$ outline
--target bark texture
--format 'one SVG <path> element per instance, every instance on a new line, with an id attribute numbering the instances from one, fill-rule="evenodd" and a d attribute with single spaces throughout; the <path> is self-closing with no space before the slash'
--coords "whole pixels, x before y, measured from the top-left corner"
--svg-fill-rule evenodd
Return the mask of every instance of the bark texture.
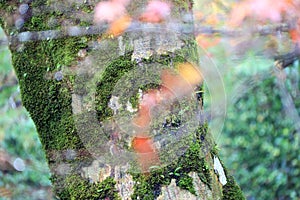
<path id="1" fill-rule="evenodd" d="M 149 24 L 132 29 L 117 38 L 103 33 L 102 28 L 93 26 L 93 10 L 97 1 L 77 1 L 73 0 L 63 1 L 50 0 L 22 1 L 12 1 L 0 0 L 0 22 L 9 39 L 9 45 L 12 55 L 12 62 L 19 80 L 23 104 L 30 114 L 35 124 L 45 151 L 49 166 L 52 173 L 52 183 L 58 199 L 173 199 L 244 199 L 240 189 L 222 165 L 206 124 L 180 117 L 184 110 L 193 109 L 198 115 L 202 108 L 202 97 L 194 94 L 182 103 L 176 102 L 171 107 L 178 107 L 175 113 L 166 113 L 156 116 L 158 122 L 151 125 L 151 131 L 179 134 L 178 141 L 172 141 L 173 135 L 164 140 L 156 139 L 156 145 L 161 147 L 161 158 L 166 164 L 154 167 L 145 173 L 141 173 L 133 155 L 130 144 L 133 136 L 126 133 L 131 131 L 130 120 L 136 112 L 140 93 L 159 87 L 161 70 L 175 67 L 177 63 L 186 62 L 197 63 L 197 47 L 193 35 L 174 31 L 166 22 L 156 26 Z M 192 24 L 192 2 L 173 0 L 172 21 L 178 24 Z M 132 1 L 127 8 L 131 16 L 139 16 L 147 1 Z M 123 145 L 122 148 L 116 145 L 116 140 Z M 153 138 L 161 136 L 157 134 Z"/>

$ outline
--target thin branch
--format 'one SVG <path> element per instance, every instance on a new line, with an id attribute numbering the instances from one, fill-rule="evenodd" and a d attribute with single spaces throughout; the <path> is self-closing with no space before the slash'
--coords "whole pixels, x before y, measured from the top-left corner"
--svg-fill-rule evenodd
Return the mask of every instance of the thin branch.
<path id="1" fill-rule="evenodd" d="M 0 39 L 0 46 L 7 45 L 16 44 L 25 42 L 55 39 L 63 38 L 69 36 L 75 36 L 94 35 L 101 34 L 105 33 L 108 27 L 106 24 L 102 26 L 86 26 L 88 27 L 74 26 L 68 27 L 62 30 L 52 30 L 42 31 L 22 32 L 16 35 L 9 36 L 8 39 Z M 143 23 L 136 21 L 130 25 L 126 32 L 130 32 L 138 30 L 159 31 L 166 29 L 172 30 L 178 34 L 192 34 L 192 33 L 196 35 L 200 34 L 204 34 L 209 36 L 213 36 L 218 35 L 224 37 L 239 37 L 245 34 L 240 30 L 218 29 L 208 26 L 194 25 L 190 23 L 181 23 L 155 24 Z M 276 34 L 279 32 L 286 32 L 291 28 L 286 24 L 280 24 L 276 26 L 262 26 L 251 32 L 252 35 L 258 35 L 262 36 Z"/>
<path id="2" fill-rule="evenodd" d="M 85 27 L 77 26 L 73 26 L 66 28 L 63 30 L 55 30 L 24 32 L 9 37 L 4 39 L 0 39 L 0 47 L 7 45 L 13 45 L 26 42 L 35 41 L 49 40 L 62 38 L 69 37 L 101 34 L 105 33 L 108 27 L 106 24 L 102 26 L 91 26 Z M 181 24 L 177 23 L 159 24 L 155 24 L 143 23 L 136 21 L 129 26 L 126 32 L 143 31 L 156 32 L 160 32 L 165 29 L 172 30 L 178 34 L 204 34 L 208 36 L 212 36 L 217 35 L 225 37 L 238 37 L 244 34 L 241 30 L 236 30 L 216 29 L 212 27 L 208 26 L 192 26 L 194 25 L 189 23 Z M 283 55 L 275 56 L 275 64 L 277 67 L 284 68 L 290 65 L 295 61 L 300 58 L 300 51 L 297 46 L 294 51 Z M 285 24 L 280 24 L 276 26 L 263 26 L 259 27 L 251 32 L 252 35 L 258 35 L 263 36 L 275 34 L 279 32 L 286 32 L 290 29 L 289 25 Z"/>
<path id="3" fill-rule="evenodd" d="M 275 59 L 275 66 L 279 68 L 279 69 L 283 69 L 293 64 L 295 61 L 300 59 L 300 50 L 298 46 L 296 46 L 296 47 L 293 51 L 286 54 L 276 56 Z"/>

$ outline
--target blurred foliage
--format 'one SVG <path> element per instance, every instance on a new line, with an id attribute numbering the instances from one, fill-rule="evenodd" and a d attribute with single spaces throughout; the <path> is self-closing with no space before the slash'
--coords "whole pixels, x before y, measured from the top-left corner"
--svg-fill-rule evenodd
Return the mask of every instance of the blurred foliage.
<path id="1" fill-rule="evenodd" d="M 0 169 L 0 199 L 5 199 L 1 194 L 7 198 L 16 200 L 21 199 L 35 200 L 40 199 L 52 199 L 50 176 L 49 168 L 46 163 L 45 155 L 43 150 L 33 123 L 23 106 L 22 108 L 18 85 L 11 65 L 10 56 L 8 49 L 0 46 L 0 130 L 0 150 L 4 152 L 8 155 L 7 160 L 12 164 L 18 158 L 22 160 L 25 164 L 25 169 L 22 171 L 7 171 Z M 0 38 L 5 36 L 1 31 Z M 4 159 L 3 154 L 1 159 Z"/>
<path id="2" fill-rule="evenodd" d="M 284 70 L 283 76 L 285 88 L 283 89 L 279 87 L 279 83 L 280 79 L 268 71 L 258 72 L 265 75 L 256 79 L 252 76 L 252 81 L 244 82 L 246 91 L 232 91 L 232 95 L 236 94 L 241 95 L 228 105 L 227 116 L 220 142 L 223 147 L 221 153 L 228 169 L 231 169 L 234 176 L 248 199 L 257 199 L 261 200 L 278 199 L 300 199 L 300 154 L 299 141 L 300 133 L 297 128 L 300 124 L 298 120 L 300 104 L 300 87 L 299 74 L 300 67 L 298 63 L 293 64 L 295 65 Z M 234 77 L 242 77 L 253 75 L 248 69 L 253 70 L 247 61 L 254 66 L 258 64 L 253 60 L 246 59 L 245 62 L 248 67 L 235 72 Z M 298 110 L 295 117 L 291 117 L 291 113 L 295 112 L 291 106 L 285 106 L 287 96 L 292 97 L 291 105 L 294 105 Z"/>

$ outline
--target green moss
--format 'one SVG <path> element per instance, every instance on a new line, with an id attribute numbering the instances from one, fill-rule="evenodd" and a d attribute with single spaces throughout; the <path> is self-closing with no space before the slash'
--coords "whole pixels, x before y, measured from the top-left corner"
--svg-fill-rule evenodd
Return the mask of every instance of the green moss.
<path id="1" fill-rule="evenodd" d="M 60 18 L 61 21 L 64 17 L 62 12 L 58 11 L 51 11 L 49 12 L 44 12 L 44 13 L 32 16 L 32 17 L 25 21 L 24 25 L 21 30 L 24 31 L 37 31 L 50 30 L 56 28 L 56 29 L 60 29 L 61 28 L 59 23 L 55 24 L 54 26 L 49 24 L 49 22 L 52 19 Z"/>
<path id="2" fill-rule="evenodd" d="M 203 152 L 201 152 L 202 146 L 201 148 L 201 143 L 196 143 L 191 145 L 187 152 L 179 161 L 179 166 L 182 167 L 182 170 L 187 173 L 192 172 L 197 172 L 198 175 L 201 181 L 204 183 L 211 189 L 212 180 L 209 166 L 206 162 L 203 156 Z"/>
<path id="3" fill-rule="evenodd" d="M 66 178 L 66 183 L 62 190 L 61 189 L 59 193 L 60 199 L 69 199 L 73 200 L 82 199 L 96 200 L 101 199 L 107 199 L 105 198 L 117 200 L 120 199 L 120 198 L 115 187 L 116 182 L 110 177 L 107 178 L 103 181 L 99 183 L 89 183 L 88 180 L 83 179 L 81 176 L 77 175 L 71 175 L 67 177 Z"/>
<path id="4" fill-rule="evenodd" d="M 38 7 L 45 6 L 47 2 L 47 0 L 35 0 L 31 2 L 31 7 Z"/>
<path id="5" fill-rule="evenodd" d="M 115 182 L 113 178 L 109 177 L 100 183 L 95 184 L 96 192 L 101 194 L 97 196 L 99 200 L 100 199 L 104 199 L 108 197 L 108 198 L 117 200 L 120 199 L 116 190 L 115 187 L 116 182 Z"/>
<path id="6" fill-rule="evenodd" d="M 93 6 L 84 3 L 79 5 L 77 4 L 73 4 L 68 7 L 67 11 L 61 11 L 53 9 L 46 0 L 35 0 L 28 3 L 31 10 L 40 10 L 44 12 L 40 13 L 35 13 L 31 16 L 25 16 L 25 22 L 23 27 L 19 30 L 17 30 L 13 23 L 9 24 L 8 27 L 3 27 L 10 33 L 16 33 L 20 31 L 22 32 L 27 31 L 40 31 L 54 29 L 60 29 L 61 22 L 67 19 L 73 23 L 77 25 L 91 25 L 92 22 L 85 22 L 84 20 L 72 15 L 72 12 L 77 9 L 81 9 L 83 12 L 90 13 L 93 11 Z M 13 15 L 17 12 L 20 1 L 6 1 L 2 0 L 4 1 L 0 1 L 0 10 L 6 11 L 4 16 L 9 16 Z M 57 19 L 58 24 L 50 25 L 51 19 Z"/>
<path id="7" fill-rule="evenodd" d="M 191 193 L 195 195 L 196 195 L 196 193 L 195 189 L 193 185 L 193 178 L 187 175 L 183 175 L 185 176 L 181 176 L 177 183 L 178 186 L 183 189 L 187 190 Z"/>
<path id="8" fill-rule="evenodd" d="M 153 64 L 153 62 L 155 62 L 164 65 L 165 67 L 170 66 L 171 63 L 175 64 L 178 63 L 186 62 L 186 60 L 183 53 L 178 51 L 177 51 L 174 53 L 160 55 L 156 55 L 156 54 L 152 56 L 148 59 L 144 59 L 143 58 L 142 63 L 149 64 Z M 172 67 L 173 69 L 173 66 Z"/>
<path id="9" fill-rule="evenodd" d="M 6 0 L 0 0 L 0 9 L 5 9 L 8 5 L 8 1 Z"/>
<path id="10" fill-rule="evenodd" d="M 99 119 L 100 121 L 113 116 L 113 111 L 108 106 L 111 96 L 111 94 L 120 78 L 127 75 L 125 74 L 137 66 L 136 62 L 131 61 L 131 56 L 132 52 L 129 52 L 125 55 L 120 57 L 112 62 L 106 67 L 104 72 L 99 79 L 99 83 L 97 84 L 96 103 L 96 107 Z M 138 89 L 145 91 L 159 87 L 161 80 L 159 70 L 162 70 L 158 68 L 158 71 L 151 74 L 151 83 L 146 84 L 142 85 L 136 87 L 134 81 L 132 77 L 128 77 L 129 80 L 131 78 L 132 82 L 124 83 L 124 89 L 129 91 L 122 91 L 123 93 L 132 94 L 132 90 L 135 86 L 135 94 L 129 97 L 129 101 L 133 104 L 133 107 L 138 107 Z M 182 55 L 177 55 L 154 55 L 148 59 L 144 59 L 140 62 L 144 65 L 153 65 L 155 62 L 163 68 L 174 68 L 175 63 L 180 63 L 186 61 Z M 148 71 L 144 73 L 152 73 Z M 138 79 L 141 77 L 136 77 L 134 78 Z"/>
<path id="11" fill-rule="evenodd" d="M 217 145 L 213 145 L 215 146 L 211 149 L 211 154 L 216 155 L 218 155 L 219 150 L 220 150 L 218 146 Z"/>
<path id="12" fill-rule="evenodd" d="M 53 77 L 49 79 L 45 78 L 48 73 L 55 73 L 62 66 L 70 66 L 78 54 L 77 53 L 81 48 L 86 47 L 86 42 L 82 42 L 82 38 L 68 38 L 64 39 L 36 42 L 31 42 L 25 43 L 23 49 L 17 51 L 12 48 L 12 61 L 16 71 L 20 84 L 23 104 L 29 112 L 36 125 L 40 138 L 46 149 L 56 150 L 70 148 L 81 148 L 80 139 L 77 135 L 74 126 L 74 122 L 72 118 L 71 97 L 70 91 L 66 83 L 67 80 L 57 81 Z"/>
<path id="13" fill-rule="evenodd" d="M 4 25 L 4 21 L 1 17 L 0 19 L 0 27 L 3 27 Z"/>
<path id="14" fill-rule="evenodd" d="M 235 181 L 233 176 L 229 174 L 226 167 L 223 167 L 225 173 L 225 175 L 227 179 L 227 183 L 223 186 L 222 195 L 222 200 L 245 200 L 245 198 L 241 189 L 237 184 Z M 220 163 L 221 161 L 222 166 L 225 166 L 224 165 L 221 159 L 219 157 Z M 216 154 L 215 156 L 217 156 Z"/>
<path id="15" fill-rule="evenodd" d="M 111 94 L 117 82 L 124 74 L 130 70 L 135 66 L 136 66 L 136 63 L 131 61 L 131 53 L 128 53 L 127 55 L 121 56 L 117 59 L 110 63 L 106 68 L 104 72 L 100 78 L 100 81 L 97 86 L 96 103 L 97 108 L 96 106 L 98 116 L 100 120 L 102 120 L 112 116 L 113 112 L 108 106 L 109 101 L 111 97 Z"/>
<path id="16" fill-rule="evenodd" d="M 152 180 L 147 180 L 147 177 L 141 175 L 139 176 L 134 176 L 134 181 L 135 179 L 136 183 L 134 186 L 134 192 L 132 196 L 130 197 L 133 199 L 146 199 L 151 200 L 156 198 L 159 194 L 161 189 L 160 190 L 160 185 L 159 183 L 155 183 L 157 186 L 158 191 L 155 191 L 155 185 L 151 184 L 152 183 L 148 182 Z"/>
<path id="17" fill-rule="evenodd" d="M 171 0 L 171 1 L 174 5 L 174 7 L 181 8 L 181 10 L 184 9 L 184 11 L 189 12 L 187 11 L 191 11 L 193 2 L 192 0 Z"/>
<path id="18" fill-rule="evenodd" d="M 196 192 L 192 182 L 193 178 L 188 175 L 191 172 L 196 172 L 203 183 L 205 183 L 211 190 L 212 179 L 209 166 L 203 157 L 203 153 L 201 152 L 201 148 L 204 143 L 199 140 L 192 142 L 189 148 L 183 156 L 182 156 L 174 163 L 162 168 L 156 169 L 150 172 L 150 174 L 133 174 L 133 177 L 136 182 L 139 183 L 134 186 L 134 193 L 132 196 L 133 199 L 141 198 L 139 199 L 154 199 L 160 195 L 162 186 L 166 186 L 170 184 L 171 179 L 175 179 L 177 186 L 188 191 L 196 196 Z M 205 134 L 204 129 L 205 131 L 208 125 L 203 125 L 196 131 L 198 135 Z"/>
<path id="19" fill-rule="evenodd" d="M 203 170 L 202 173 L 198 172 L 198 175 L 201 181 L 205 184 L 211 189 L 212 189 L 212 178 L 210 172 L 210 168 L 208 164 L 206 163 L 204 159 L 200 160 L 201 164 L 199 165 L 203 166 Z"/>
<path id="20" fill-rule="evenodd" d="M 84 12 L 89 13 L 93 12 L 94 8 L 93 6 L 85 4 L 81 4 L 79 7 L 79 9 L 83 11 Z"/>
<path id="21" fill-rule="evenodd" d="M 228 176 L 227 174 L 227 183 L 223 188 L 223 195 L 222 199 L 225 200 L 245 200 L 245 198 L 240 188 L 236 183 L 234 180 L 234 178 L 230 175 Z"/>
<path id="22" fill-rule="evenodd" d="M 138 92 L 137 94 L 129 98 L 129 102 L 131 103 L 132 107 L 132 108 L 137 109 L 138 107 L 139 101 L 139 97 Z"/>
<path id="23" fill-rule="evenodd" d="M 81 21 L 80 20 L 79 26 L 82 26 L 87 27 L 92 25 L 92 23 L 91 22 Z"/>
<path id="24" fill-rule="evenodd" d="M 45 22 L 47 21 L 48 17 L 47 15 L 41 14 L 39 15 L 38 15 L 31 17 L 26 23 L 25 21 L 24 27 L 26 27 L 27 28 L 23 31 L 34 31 L 45 30 L 49 29 L 49 28 Z"/>
<path id="25" fill-rule="evenodd" d="M 10 13 L 8 14 L 12 14 L 13 11 L 17 10 L 17 6 L 16 5 L 17 1 L 11 1 L 1 0 L 0 3 L 0 7 L 1 11 L 3 9 L 4 11 Z"/>

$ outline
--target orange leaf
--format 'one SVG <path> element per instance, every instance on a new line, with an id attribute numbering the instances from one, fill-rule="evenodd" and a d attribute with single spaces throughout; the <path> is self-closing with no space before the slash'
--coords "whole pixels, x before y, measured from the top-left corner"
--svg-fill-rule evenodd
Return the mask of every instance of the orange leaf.
<path id="1" fill-rule="evenodd" d="M 168 70 L 164 70 L 162 73 L 161 78 L 162 76 L 162 83 L 163 87 L 168 89 L 170 92 L 166 93 L 173 96 L 169 96 L 169 100 L 171 100 L 171 102 L 174 98 L 178 98 L 181 97 L 186 94 L 192 91 L 192 85 L 187 81 L 183 78 L 183 76 L 175 74 L 172 71 Z"/>
<path id="2" fill-rule="evenodd" d="M 142 172 L 147 172 L 151 166 L 156 165 L 159 163 L 159 158 L 155 149 L 152 139 L 149 137 L 142 137 L 136 136 L 132 141 L 132 147 L 137 154 L 137 160 L 140 166 L 141 166 Z"/>
<path id="3" fill-rule="evenodd" d="M 204 34 L 199 34 L 196 38 L 196 40 L 199 46 L 205 49 L 211 47 L 215 46 L 220 42 L 220 38 L 216 37 L 210 37 Z"/>
<path id="4" fill-rule="evenodd" d="M 146 10 L 139 18 L 140 21 L 154 23 L 159 23 L 165 20 L 167 16 L 171 15 L 170 14 L 170 4 L 169 4 L 165 2 L 156 0 L 153 0 L 149 2 L 146 8 Z"/>
<path id="5" fill-rule="evenodd" d="M 293 42 L 296 43 L 300 44 L 300 19 L 299 19 L 295 28 L 290 30 L 289 29 L 289 34 Z"/>
<path id="6" fill-rule="evenodd" d="M 154 148 L 152 140 L 150 137 L 140 137 L 139 136 L 135 137 L 132 141 L 132 146 L 135 152 L 138 153 L 150 153 L 155 151 Z"/>
<path id="7" fill-rule="evenodd" d="M 202 80 L 202 76 L 199 70 L 195 68 L 192 64 L 188 63 L 183 63 L 178 65 L 179 74 L 190 84 L 193 86 L 199 84 Z"/>
<path id="8" fill-rule="evenodd" d="M 112 35 L 114 36 L 118 36 L 122 34 L 129 26 L 131 23 L 131 18 L 127 15 L 125 15 L 116 20 L 112 22 L 108 31 L 107 32 L 107 33 Z"/>
<path id="9" fill-rule="evenodd" d="M 134 116 L 132 123 L 137 126 L 141 128 L 145 128 L 150 125 L 151 119 L 150 113 L 150 109 L 147 105 L 143 106 L 140 105 L 139 112 L 138 110 L 138 114 L 135 118 Z"/>
<path id="10" fill-rule="evenodd" d="M 293 5 L 291 0 L 276 0 L 276 4 L 273 0 L 247 0 L 236 4 L 233 9 L 231 13 L 231 17 L 230 24 L 234 26 L 236 26 L 240 25 L 243 20 L 247 17 L 254 17 L 259 20 L 266 21 L 266 20 L 270 20 L 274 22 L 278 22 L 282 20 L 282 14 L 289 10 L 292 10 L 294 6 Z"/>

